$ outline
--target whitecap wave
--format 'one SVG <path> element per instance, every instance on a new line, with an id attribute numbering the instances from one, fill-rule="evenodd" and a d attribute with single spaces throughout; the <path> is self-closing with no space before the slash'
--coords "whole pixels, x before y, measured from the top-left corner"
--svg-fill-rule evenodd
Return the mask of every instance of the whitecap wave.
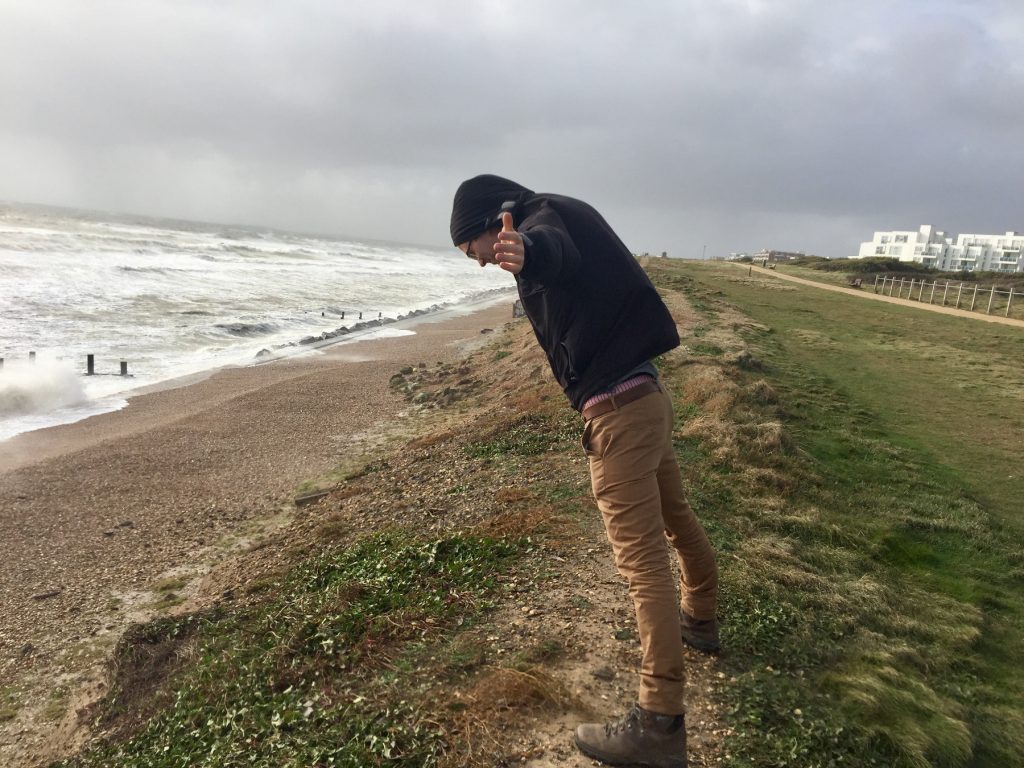
<path id="1" fill-rule="evenodd" d="M 69 363 L 55 361 L 41 361 L 34 363 L 7 364 L 0 372 L 0 417 L 6 418 L 50 411 L 60 408 L 82 404 L 87 400 L 80 376 Z"/>

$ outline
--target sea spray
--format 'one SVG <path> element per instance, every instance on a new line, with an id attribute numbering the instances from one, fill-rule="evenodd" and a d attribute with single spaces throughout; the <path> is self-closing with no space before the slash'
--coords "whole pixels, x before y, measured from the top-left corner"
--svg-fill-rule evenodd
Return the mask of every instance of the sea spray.
<path id="1" fill-rule="evenodd" d="M 61 408 L 82 404 L 87 398 L 80 376 L 69 363 L 62 361 L 42 361 L 33 362 L 8 362 L 0 372 L 0 418 L 6 418 L 46 412 Z"/>
<path id="2" fill-rule="evenodd" d="M 42 360 L 64 358 L 84 373 L 86 355 L 94 355 L 96 376 L 80 377 L 81 389 L 70 383 L 12 389 L 0 406 L 0 441 L 16 434 L 122 407 L 131 391 L 225 366 L 253 364 L 261 350 L 274 350 L 274 357 L 308 353 L 319 345 L 372 337 L 369 325 L 476 302 L 495 291 L 506 292 L 515 285 L 501 270 L 471 269 L 457 249 L 357 241 L 351 239 L 0 203 L 0 334 L 0 355 L 9 365 L 34 349 Z M 121 360 L 126 361 L 131 375 L 119 376 Z"/>

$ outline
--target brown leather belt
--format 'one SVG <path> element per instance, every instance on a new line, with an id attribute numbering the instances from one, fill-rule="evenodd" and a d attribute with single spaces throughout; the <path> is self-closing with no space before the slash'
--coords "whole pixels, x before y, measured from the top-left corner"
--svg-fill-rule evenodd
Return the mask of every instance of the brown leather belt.
<path id="1" fill-rule="evenodd" d="M 660 391 L 660 386 L 654 378 L 631 388 L 620 394 L 612 396 L 584 409 L 581 414 L 584 420 L 588 421 L 655 392 Z"/>

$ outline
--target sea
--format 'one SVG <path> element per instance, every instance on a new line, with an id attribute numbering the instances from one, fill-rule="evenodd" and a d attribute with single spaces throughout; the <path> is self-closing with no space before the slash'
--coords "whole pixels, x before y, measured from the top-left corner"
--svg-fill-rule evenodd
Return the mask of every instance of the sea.
<path id="1" fill-rule="evenodd" d="M 254 365 L 276 358 L 317 352 L 324 344 L 415 333 L 411 319 L 495 300 L 511 287 L 507 273 L 478 267 L 453 249 L 288 232 L 266 228 L 234 226 L 5 203 L 0 207 L 0 439 L 124 407 L 133 391 L 229 365 Z M 93 355 L 94 375 L 87 375 L 87 355 Z M 123 360 L 129 375 L 120 375 Z"/>

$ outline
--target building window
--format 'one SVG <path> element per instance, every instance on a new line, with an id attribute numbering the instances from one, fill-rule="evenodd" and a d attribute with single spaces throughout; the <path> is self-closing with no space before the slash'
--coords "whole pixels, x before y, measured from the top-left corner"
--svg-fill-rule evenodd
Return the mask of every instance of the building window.
<path id="1" fill-rule="evenodd" d="M 882 244 L 886 244 L 890 242 L 890 237 L 887 235 L 881 237 L 881 242 Z"/>
<path id="2" fill-rule="evenodd" d="M 876 255 L 884 255 L 886 250 L 884 246 L 877 246 L 875 250 Z"/>
<path id="3" fill-rule="evenodd" d="M 905 243 L 909 240 L 907 235 L 896 235 L 895 238 L 895 242 L 898 243 Z"/>
<path id="4" fill-rule="evenodd" d="M 902 248 L 899 246 L 893 246 L 891 249 L 891 255 L 901 255 Z"/>

